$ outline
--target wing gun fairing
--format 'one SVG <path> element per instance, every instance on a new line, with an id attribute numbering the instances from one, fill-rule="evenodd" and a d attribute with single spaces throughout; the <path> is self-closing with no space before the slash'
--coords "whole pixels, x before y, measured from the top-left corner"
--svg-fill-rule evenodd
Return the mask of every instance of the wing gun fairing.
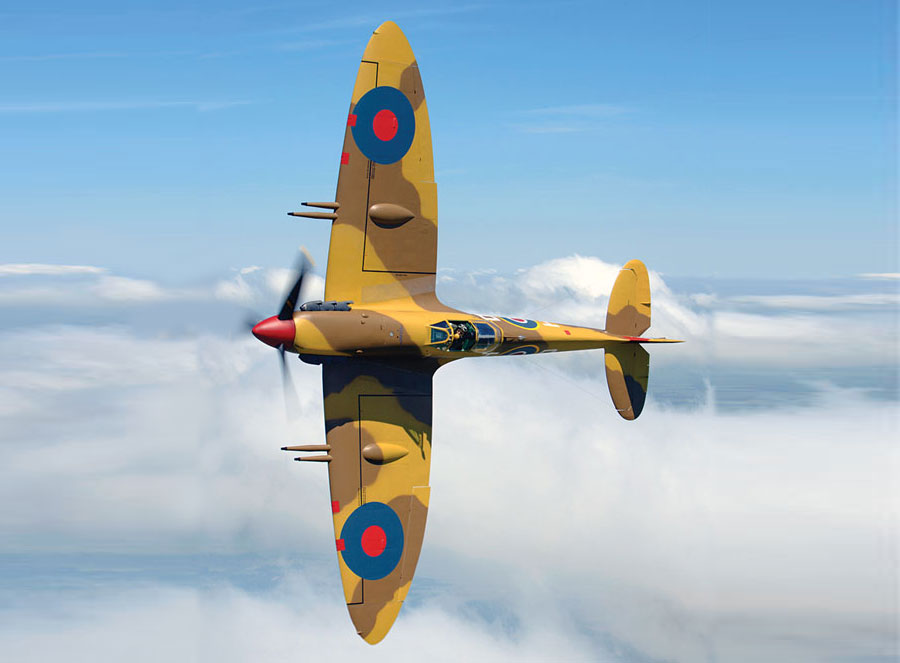
<path id="1" fill-rule="evenodd" d="M 309 260 L 304 256 L 278 315 L 259 322 L 252 330 L 257 338 L 280 351 L 286 393 L 291 389 L 284 353 L 297 353 L 304 362 L 322 365 L 325 426 L 325 443 L 285 446 L 282 450 L 301 453 L 295 460 L 321 462 L 328 467 L 336 551 L 348 610 L 360 636 L 374 645 L 388 633 L 410 588 L 422 543 L 430 495 L 429 479 L 432 445 L 432 378 L 437 368 L 461 358 L 604 349 L 608 386 L 617 411 L 625 420 L 637 418 L 645 405 L 650 357 L 640 344 L 674 341 L 643 337 L 651 318 L 649 276 L 643 263 L 633 259 L 621 270 L 611 293 L 605 329 L 463 312 L 442 304 L 435 294 L 437 243 L 437 202 L 428 111 L 417 63 L 403 32 L 389 21 L 377 28 L 367 45 L 358 72 L 346 121 L 335 202 L 303 202 L 317 211 L 290 212 L 292 216 L 332 221 L 324 300 L 297 304 Z"/>
<path id="2" fill-rule="evenodd" d="M 303 202 L 301 206 L 316 208 L 334 210 L 330 212 L 287 212 L 289 216 L 310 218 L 317 219 L 328 219 L 333 220 L 337 218 L 337 211 L 340 207 L 340 203 L 334 202 Z"/>

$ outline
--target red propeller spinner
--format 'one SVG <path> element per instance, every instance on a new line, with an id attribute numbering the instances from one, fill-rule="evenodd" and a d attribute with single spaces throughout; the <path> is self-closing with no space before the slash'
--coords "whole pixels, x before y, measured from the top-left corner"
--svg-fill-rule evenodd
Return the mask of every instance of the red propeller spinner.
<path id="1" fill-rule="evenodd" d="M 259 322 L 252 328 L 252 332 L 255 337 L 261 341 L 273 347 L 285 346 L 292 349 L 296 331 L 293 318 L 285 320 L 281 319 L 277 316 L 273 316 Z"/>
<path id="2" fill-rule="evenodd" d="M 304 276 L 312 262 L 311 258 L 305 249 L 301 249 L 301 255 L 297 270 L 297 277 L 287 295 L 280 311 L 277 315 L 258 322 L 252 329 L 252 333 L 256 338 L 270 346 L 281 349 L 282 359 L 285 350 L 293 350 L 296 331 L 293 315 L 296 307 Z"/>

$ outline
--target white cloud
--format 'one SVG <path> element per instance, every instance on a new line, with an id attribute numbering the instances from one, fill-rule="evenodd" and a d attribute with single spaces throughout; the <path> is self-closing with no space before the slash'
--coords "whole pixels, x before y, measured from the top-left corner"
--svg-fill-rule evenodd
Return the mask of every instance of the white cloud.
<path id="1" fill-rule="evenodd" d="M 272 306 L 276 300 L 279 304 L 297 277 L 297 270 L 288 268 L 276 268 L 264 269 L 253 265 L 253 267 L 243 268 L 231 279 L 217 282 L 214 290 L 216 298 L 245 305 L 250 304 Z M 316 273 L 308 272 L 304 278 L 303 290 L 300 295 L 300 302 L 324 298 L 324 279 Z"/>
<path id="2" fill-rule="evenodd" d="M 638 422 L 622 422 L 608 403 L 600 353 L 461 361 L 439 371 L 435 380 L 435 441 L 429 526 L 417 583 L 396 630 L 375 651 L 358 642 L 344 611 L 333 563 L 309 570 L 332 583 L 310 610 L 328 613 L 329 641 L 349 643 L 334 656 L 411 658 L 440 636 L 448 659 L 528 660 L 563 651 L 574 660 L 602 660 L 603 651 L 620 651 L 615 660 L 820 660 L 828 656 L 876 656 L 888 651 L 897 637 L 896 475 L 898 468 L 896 403 L 867 399 L 866 392 L 819 385 L 811 405 L 729 413 L 717 412 L 714 391 L 695 409 L 662 408 L 652 397 Z M 297 423 L 286 425 L 276 353 L 251 339 L 233 340 L 212 333 L 154 337 L 143 327 L 32 326 L 0 333 L 0 505 L 3 550 L 109 550 L 126 553 L 281 551 L 325 555 L 333 548 L 326 472 L 294 463 L 277 449 L 286 442 L 317 443 L 323 438 L 320 370 L 291 361 L 300 401 Z M 61 596 L 68 618 L 7 611 L 0 627 L 0 649 L 16 652 L 82 651 L 89 657 L 98 632 L 120 633 L 110 646 L 158 653 L 142 634 L 156 629 L 178 633 L 161 654 L 178 659 L 185 647 L 210 647 L 210 657 L 239 660 L 254 647 L 276 660 L 295 651 L 298 623 L 311 623 L 305 604 L 290 588 L 264 593 L 151 586 L 129 593 L 108 590 L 92 604 Z M 780 377 L 785 366 L 831 367 L 887 360 L 897 340 L 876 313 L 893 310 L 891 302 L 848 312 L 742 311 L 727 296 L 678 294 L 653 272 L 654 332 L 687 338 L 688 344 L 654 349 L 654 371 L 678 371 L 678 361 L 710 366 L 742 361 Z M 442 273 L 444 286 L 474 298 L 465 307 L 603 326 L 608 295 L 620 266 L 576 255 L 524 269 L 515 275 Z M 219 293 L 225 300 L 271 302 L 282 296 L 290 271 L 246 267 L 213 288 L 174 289 L 103 273 L 87 272 L 89 294 L 121 307 Z M 473 601 L 518 623 L 515 635 L 465 615 Z M 206 638 L 208 623 L 236 625 Z M 242 627 L 272 621 L 271 632 Z"/>
<path id="3" fill-rule="evenodd" d="M 220 281 L 215 285 L 214 292 L 214 296 L 218 299 L 232 301 L 238 303 L 246 304 L 252 302 L 254 298 L 254 294 L 253 290 L 243 276 L 252 273 L 256 270 L 246 271 L 242 269 L 233 279 Z"/>
<path id="4" fill-rule="evenodd" d="M 237 269 L 231 278 L 223 279 L 206 286 L 177 287 L 165 286 L 148 279 L 138 279 L 109 273 L 105 268 L 80 265 L 28 264 L 0 264 L 0 277 L 11 277 L 0 293 L 0 305 L 45 307 L 51 304 L 62 307 L 83 308 L 94 306 L 112 306 L 124 303 L 145 304 L 157 302 L 206 301 L 212 298 L 245 306 L 269 306 L 284 295 L 297 273 L 289 268 L 266 268 L 251 266 Z M 308 273 L 304 282 L 303 299 L 321 299 L 324 290 L 324 279 L 316 273 Z M 18 277 L 43 277 L 38 279 Z"/>
<path id="5" fill-rule="evenodd" d="M 152 281 L 111 275 L 102 277 L 94 286 L 93 290 L 102 299 L 118 301 L 142 301 L 157 300 L 167 296 L 162 288 Z"/>
<path id="6" fill-rule="evenodd" d="M 815 295 L 749 295 L 733 297 L 729 301 L 739 304 L 749 303 L 771 308 L 797 310 L 818 311 L 845 310 L 864 308 L 898 308 L 900 304 L 900 293 L 867 293 L 863 294 L 819 296 Z"/>
<path id="7" fill-rule="evenodd" d="M 57 276 L 91 274 L 95 275 L 99 274 L 103 274 L 107 272 L 105 268 L 83 265 L 71 265 L 31 263 L 15 264 L 8 263 L 6 264 L 0 264 L 0 276 L 27 276 L 32 275 Z"/>
<path id="8" fill-rule="evenodd" d="M 900 273 L 893 272 L 895 273 L 864 273 L 859 275 L 860 277 L 865 279 L 884 280 L 896 280 L 900 279 Z"/>
<path id="9" fill-rule="evenodd" d="M 654 356 L 666 362 L 678 361 L 782 367 L 791 366 L 842 366 L 883 365 L 897 359 L 896 330 L 885 326 L 884 313 L 896 316 L 897 296 L 879 293 L 829 297 L 802 295 L 728 297 L 712 293 L 682 294 L 673 292 L 658 273 L 650 271 L 653 308 L 652 324 L 648 335 L 684 339 L 686 343 L 676 348 L 655 349 Z M 609 294 L 621 266 L 584 256 L 575 255 L 541 263 L 510 276 L 486 274 L 461 278 L 444 273 L 440 291 L 448 304 L 483 313 L 495 313 L 600 327 L 604 327 Z M 848 339 L 853 339 L 853 352 L 846 352 Z M 757 310 L 743 310 L 751 303 Z M 579 361 L 570 357 L 562 361 Z"/>
<path id="10" fill-rule="evenodd" d="M 99 632 L 119 634 L 103 646 L 142 649 L 148 632 L 173 629 L 174 636 L 150 651 L 177 659 L 186 646 L 222 660 L 239 660 L 256 646 L 276 660 L 294 651 L 297 636 L 324 624 L 339 661 L 364 651 L 402 661 L 420 654 L 423 644 L 439 638 L 448 659 L 543 660 L 557 650 L 576 660 L 598 660 L 603 637 L 648 657 L 682 661 L 820 660 L 828 655 L 874 655 L 887 651 L 896 635 L 896 517 L 897 421 L 893 410 L 854 392 L 825 387 L 811 407 L 735 414 L 717 414 L 714 399 L 694 410 L 662 408 L 651 400 L 638 422 L 623 422 L 611 409 L 600 374 L 549 378 L 537 366 L 564 358 L 551 356 L 464 361 L 438 371 L 435 381 L 433 495 L 419 581 L 424 590 L 385 642 L 373 651 L 357 641 L 342 604 L 333 563 L 310 572 L 330 574 L 331 588 L 307 605 L 302 594 L 251 596 L 236 590 L 151 588 L 68 606 L 60 619 L 14 612 L 0 629 L 5 651 L 74 651 L 92 653 Z M 275 352 L 251 340 L 236 342 L 208 335 L 187 339 L 146 339 L 126 330 L 61 327 L 0 335 L 0 403 L 15 394 L 17 406 L 0 411 L 0 504 L 0 522 L 5 550 L 226 551 L 284 551 L 330 555 L 332 536 L 323 468 L 300 466 L 277 449 L 286 441 L 317 443 L 323 434 L 320 370 L 292 361 L 300 402 L 297 424 L 285 426 Z M 465 602 L 486 602 L 521 622 L 516 637 L 499 637 L 493 627 L 459 617 Z M 307 617 L 320 611 L 330 616 L 324 623 Z"/>
<path id="11" fill-rule="evenodd" d="M 271 292 L 279 295 L 283 295 L 290 288 L 297 276 L 297 271 L 289 268 L 274 268 L 265 271 L 265 283 Z"/>
<path id="12" fill-rule="evenodd" d="M 135 661 L 184 660 L 228 662 L 262 661 L 351 661 L 361 659 L 397 663 L 421 661 L 423 650 L 433 661 L 612 661 L 620 658 L 599 658 L 583 635 L 555 624 L 537 624 L 515 638 L 491 628 L 491 624 L 433 607 L 400 615 L 399 628 L 374 649 L 355 636 L 342 602 L 321 594 L 322 587 L 300 573 L 287 573 L 274 591 L 261 596 L 227 585 L 199 589 L 153 584 L 126 590 L 93 591 L 90 597 L 62 597 L 51 612 L 40 610 L 16 613 L 0 623 L 0 642 L 6 657 L 19 662 L 121 660 Z"/>
<path id="13" fill-rule="evenodd" d="M 755 634 L 755 646 L 777 647 L 778 633 L 808 619 L 821 624 L 835 622 L 849 629 L 879 604 L 885 612 L 875 619 L 888 639 L 896 596 L 896 494 L 891 477 L 897 469 L 896 437 L 899 428 L 894 409 L 866 402 L 856 393 L 828 389 L 815 407 L 723 416 L 712 410 L 663 410 L 654 404 L 634 425 L 620 420 L 608 406 L 598 380 L 569 376 L 575 386 L 530 371 L 526 359 L 511 358 L 449 367 L 436 376 L 435 456 L 430 537 L 441 546 L 463 548 L 466 556 L 487 561 L 493 574 L 502 574 L 510 585 L 534 575 L 570 599 L 592 606 L 592 614 L 626 641 L 641 641 L 649 655 L 680 660 L 703 660 L 702 621 L 713 615 L 739 615 L 765 623 L 771 615 L 780 615 Z M 763 657 L 739 656 L 739 645 L 710 633 L 725 660 L 759 660 Z M 665 626 L 673 618 L 681 627 Z"/>

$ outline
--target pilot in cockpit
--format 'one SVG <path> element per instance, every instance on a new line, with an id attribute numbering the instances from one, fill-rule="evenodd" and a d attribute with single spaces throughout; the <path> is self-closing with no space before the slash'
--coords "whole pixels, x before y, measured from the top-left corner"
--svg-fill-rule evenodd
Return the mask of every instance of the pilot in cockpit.
<path id="1" fill-rule="evenodd" d="M 463 325 L 451 323 L 451 336 L 450 343 L 451 347 L 457 347 L 461 344 L 463 339 L 464 329 Z"/>
<path id="2" fill-rule="evenodd" d="M 451 330 L 450 349 L 454 351 L 467 351 L 475 341 L 475 333 L 474 329 L 470 324 L 464 323 L 456 323 L 450 322 Z"/>

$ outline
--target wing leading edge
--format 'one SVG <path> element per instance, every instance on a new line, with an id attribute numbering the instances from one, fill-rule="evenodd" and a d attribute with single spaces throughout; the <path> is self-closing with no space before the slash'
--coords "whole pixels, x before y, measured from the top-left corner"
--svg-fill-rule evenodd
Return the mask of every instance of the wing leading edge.
<path id="1" fill-rule="evenodd" d="M 341 576 L 350 615 L 359 634 L 372 645 L 380 641 L 391 628 L 411 584 L 422 544 L 430 492 L 428 483 L 431 457 L 432 377 L 438 363 L 430 360 L 408 360 L 385 363 L 359 358 L 336 358 L 323 363 L 323 381 L 326 435 L 330 451 L 329 476 L 336 544 Z"/>

